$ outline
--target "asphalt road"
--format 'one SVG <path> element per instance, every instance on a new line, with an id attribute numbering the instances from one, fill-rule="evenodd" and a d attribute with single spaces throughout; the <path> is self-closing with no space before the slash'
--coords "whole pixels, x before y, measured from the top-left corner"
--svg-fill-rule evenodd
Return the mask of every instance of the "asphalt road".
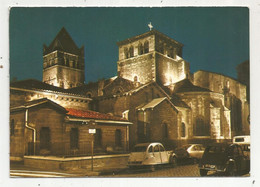
<path id="1" fill-rule="evenodd" d="M 152 171 L 148 168 L 128 169 L 126 169 L 111 173 L 101 175 L 104 177 L 201 177 L 199 173 L 198 164 L 186 164 L 184 165 L 180 165 L 173 168 L 169 166 L 163 166 L 159 167 L 154 171 Z M 209 172 L 207 177 L 228 177 L 223 173 L 221 173 Z M 238 176 L 242 176 L 245 177 L 250 175 L 245 173 Z"/>

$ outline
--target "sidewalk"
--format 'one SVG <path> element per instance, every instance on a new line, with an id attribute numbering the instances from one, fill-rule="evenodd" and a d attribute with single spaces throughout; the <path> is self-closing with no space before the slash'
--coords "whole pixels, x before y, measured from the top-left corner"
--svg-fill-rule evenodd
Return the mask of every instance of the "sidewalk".
<path id="1" fill-rule="evenodd" d="M 10 165 L 10 170 L 17 170 L 36 171 L 41 171 L 52 172 L 56 172 L 68 174 L 73 174 L 77 177 L 86 177 L 88 176 L 93 177 L 101 175 L 112 175 L 120 171 L 129 168 L 125 165 L 121 165 L 112 167 L 104 167 L 100 168 L 100 167 L 93 168 L 93 171 L 90 170 L 92 169 L 76 168 L 69 170 L 64 170 L 58 169 L 52 170 L 44 168 L 40 168 L 28 166 L 25 166 L 23 162 L 11 162 Z"/>

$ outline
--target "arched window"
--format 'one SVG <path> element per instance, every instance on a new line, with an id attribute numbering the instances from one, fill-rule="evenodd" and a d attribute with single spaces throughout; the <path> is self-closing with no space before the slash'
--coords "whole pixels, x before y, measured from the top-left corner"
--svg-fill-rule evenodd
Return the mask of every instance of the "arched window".
<path id="1" fill-rule="evenodd" d="M 181 123 L 181 137 L 185 137 L 186 135 L 186 128 L 185 123 Z"/>
<path id="2" fill-rule="evenodd" d="M 209 127 L 205 123 L 202 117 L 198 117 L 196 120 L 195 128 L 194 130 L 196 131 L 193 133 L 197 136 L 208 136 L 209 134 Z"/>
<path id="3" fill-rule="evenodd" d="M 162 137 L 163 139 L 167 139 L 168 137 L 168 127 L 167 123 L 163 123 L 162 126 Z"/>
<path id="4" fill-rule="evenodd" d="M 91 93 L 87 93 L 87 97 L 90 98 L 92 97 L 92 94 Z"/>
<path id="5" fill-rule="evenodd" d="M 140 43 L 138 46 L 138 55 L 142 55 L 144 53 L 143 49 L 143 45 Z"/>
<path id="6" fill-rule="evenodd" d="M 149 42 L 147 40 L 144 44 L 144 53 L 148 53 L 149 51 Z"/>
<path id="7" fill-rule="evenodd" d="M 60 83 L 60 87 L 63 88 L 64 88 L 64 82 L 62 80 Z"/>
<path id="8" fill-rule="evenodd" d="M 138 82 L 138 77 L 136 76 L 134 76 L 134 82 Z"/>
<path id="9" fill-rule="evenodd" d="M 124 51 L 125 59 L 128 59 L 129 58 L 128 53 L 128 49 L 126 48 L 124 48 Z"/>
<path id="10" fill-rule="evenodd" d="M 134 56 L 134 52 L 133 47 L 132 45 L 129 49 L 129 56 L 130 58 Z"/>

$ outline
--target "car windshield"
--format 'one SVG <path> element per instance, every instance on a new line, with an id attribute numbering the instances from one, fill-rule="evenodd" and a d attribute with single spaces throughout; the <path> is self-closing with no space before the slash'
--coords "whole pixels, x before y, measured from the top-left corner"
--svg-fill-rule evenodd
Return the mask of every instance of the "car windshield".
<path id="1" fill-rule="evenodd" d="M 135 146 L 133 152 L 146 152 L 147 148 L 147 146 Z"/>
<path id="2" fill-rule="evenodd" d="M 191 146 L 189 143 L 188 145 L 184 145 L 179 148 L 180 149 L 186 150 L 187 149 Z"/>
<path id="3" fill-rule="evenodd" d="M 224 153 L 226 149 L 225 147 L 221 146 L 211 146 L 213 147 L 209 147 L 207 152 L 210 153 Z"/>

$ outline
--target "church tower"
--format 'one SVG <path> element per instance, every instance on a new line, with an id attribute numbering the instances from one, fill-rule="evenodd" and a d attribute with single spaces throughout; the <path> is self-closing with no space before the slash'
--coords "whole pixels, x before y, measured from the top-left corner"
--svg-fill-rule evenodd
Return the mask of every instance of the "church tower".
<path id="1" fill-rule="evenodd" d="M 78 48 L 66 30 L 63 27 L 49 46 L 43 45 L 43 82 L 59 87 L 67 89 L 70 88 L 80 86 L 84 84 L 85 77 L 84 64 L 84 46 Z"/>
<path id="2" fill-rule="evenodd" d="M 119 59 L 117 63 L 118 69 L 118 76 L 133 81 L 143 84 L 147 83 L 151 81 L 155 81 L 161 85 L 165 86 L 169 86 L 177 82 L 186 78 L 190 78 L 189 64 L 182 59 L 182 50 L 183 44 L 182 44 L 163 34 L 155 30 L 151 30 L 145 33 L 125 40 L 117 43 L 119 50 Z"/>

